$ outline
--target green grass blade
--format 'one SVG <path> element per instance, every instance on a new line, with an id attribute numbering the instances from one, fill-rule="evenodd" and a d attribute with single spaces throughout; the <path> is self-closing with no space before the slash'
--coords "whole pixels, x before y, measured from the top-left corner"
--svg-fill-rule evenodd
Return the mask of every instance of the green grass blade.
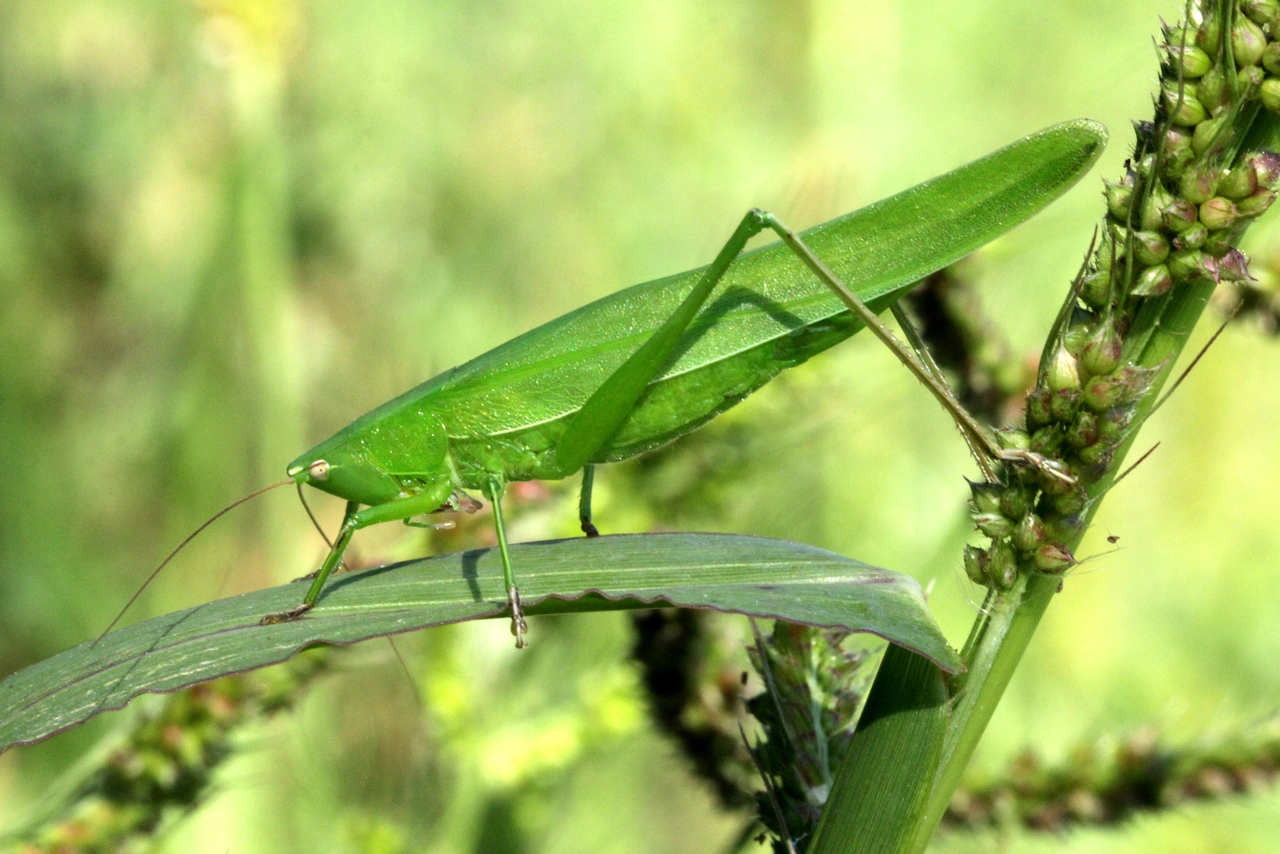
<path id="1" fill-rule="evenodd" d="M 88 642 L 24 669 L 0 682 L 0 749 L 45 738 L 105 711 L 119 708 L 139 693 L 172 691 L 194 683 L 283 661 L 304 647 L 318 643 L 343 644 L 445 623 L 504 615 L 506 598 L 498 549 L 467 551 L 337 577 L 305 619 L 275 625 L 259 626 L 260 617 L 296 605 L 307 582 L 299 582 L 200 605 L 112 632 L 95 645 Z M 827 551 L 787 541 L 735 535 L 667 534 L 614 536 L 515 545 L 511 549 L 528 615 L 652 607 L 670 603 L 873 633 L 915 651 L 954 673 L 962 666 L 928 611 L 918 584 L 910 577 L 870 566 Z"/>

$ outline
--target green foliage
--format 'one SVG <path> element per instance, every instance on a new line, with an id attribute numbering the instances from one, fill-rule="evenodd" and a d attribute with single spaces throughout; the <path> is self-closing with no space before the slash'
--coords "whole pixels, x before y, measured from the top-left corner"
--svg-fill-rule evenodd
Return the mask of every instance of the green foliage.
<path id="1" fill-rule="evenodd" d="M 304 647 L 320 642 L 343 644 L 424 627 L 504 614 L 501 562 L 495 550 L 448 555 L 399 566 L 374 568 L 336 582 L 305 619 L 262 625 L 262 618 L 296 602 L 301 584 L 288 585 L 191 608 L 120 630 L 26 669 L 0 682 L 0 749 L 45 738 L 102 711 L 118 708 L 138 693 L 174 690 L 201 681 L 282 661 Z M 960 662 L 931 618 L 917 583 L 910 578 L 800 544 L 743 536 L 667 534 L 518 545 L 511 550 L 518 562 L 528 615 L 646 607 L 660 601 L 686 607 L 702 607 L 875 634 L 924 654 L 952 673 Z"/>

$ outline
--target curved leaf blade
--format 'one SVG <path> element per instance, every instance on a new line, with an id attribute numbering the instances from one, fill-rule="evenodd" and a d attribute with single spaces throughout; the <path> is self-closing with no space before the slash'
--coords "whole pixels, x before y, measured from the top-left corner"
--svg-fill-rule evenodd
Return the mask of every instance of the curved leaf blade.
<path id="1" fill-rule="evenodd" d="M 352 573 L 336 579 L 306 617 L 289 623 L 260 626 L 260 617 L 296 605 L 307 585 L 302 581 L 193 607 L 112 632 L 97 643 L 87 642 L 29 667 L 0 681 L 0 749 L 41 740 L 105 711 L 118 709 L 140 693 L 171 691 L 212 678 L 277 663 L 316 643 L 344 644 L 451 622 L 506 615 L 501 563 L 496 548 L 452 554 Z M 933 620 L 915 579 L 806 545 L 774 539 L 722 534 L 658 534 L 612 536 L 515 545 L 511 549 L 528 615 L 676 605 L 712 609 L 872 633 L 928 658 L 947 671 L 958 672 L 963 666 Z"/>

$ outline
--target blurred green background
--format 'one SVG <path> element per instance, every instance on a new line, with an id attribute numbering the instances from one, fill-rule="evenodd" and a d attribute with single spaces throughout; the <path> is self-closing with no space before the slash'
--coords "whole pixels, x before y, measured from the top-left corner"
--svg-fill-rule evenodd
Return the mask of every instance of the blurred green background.
<path id="1" fill-rule="evenodd" d="M 1107 123 L 1114 139 L 1099 171 L 1038 219 L 981 252 L 968 268 L 1019 351 L 1037 352 L 1101 211 L 1099 176 L 1115 177 L 1131 145 L 1130 119 L 1149 118 L 1158 16 L 1177 17 L 1178 4 L 827 0 L 458 2 L 305 0 L 3 0 L 0 24 L 0 675 L 98 634 L 158 559 L 192 527 L 237 496 L 280 477 L 288 460 L 378 403 L 539 323 L 622 286 L 708 262 L 748 207 L 758 204 L 803 228 L 949 169 L 1053 122 L 1084 115 Z M 645 852 L 722 850 L 744 819 L 723 811 L 647 719 L 624 614 L 536 620 L 531 651 L 516 655 L 503 622 L 450 627 L 399 640 L 412 683 L 384 641 L 349 651 L 295 712 L 246 733 L 207 805 L 163 841 L 163 851 Z M 1081 740 L 1151 724 L 1170 736 L 1194 739 L 1264 717 L 1280 705 L 1280 552 L 1275 485 L 1280 481 L 1280 346 L 1248 327 L 1231 328 L 1139 442 L 1164 444 L 1105 504 L 1083 555 L 1123 547 L 1074 571 L 1047 618 L 975 761 L 993 769 L 1030 743 L 1057 757 Z M 935 582 L 932 602 L 955 645 L 962 643 L 979 597 L 959 568 L 970 461 L 947 417 L 875 341 L 862 335 L 778 381 L 655 466 L 639 460 L 601 473 L 597 517 L 603 531 L 725 529 L 799 539 Z M 281 489 L 207 531 L 142 599 L 129 620 L 288 580 L 313 568 L 324 550 L 293 495 Z M 941 837 L 937 851 L 1264 851 L 1280 830 L 1280 795 L 1268 794 L 1141 819 L 1119 831 L 1039 839 L 1020 834 Z M 128 711 L 0 758 L 0 819 L 17 818 L 70 763 L 128 719 Z M 571 483 L 532 493 L 514 525 L 518 540 L 574 533 Z M 365 560 L 421 555 L 424 537 L 394 525 L 356 538 Z M 717 436 L 732 444 L 731 465 L 699 469 Z M 1271 258 L 1265 221 L 1246 248 Z M 332 527 L 342 508 L 321 498 L 316 511 Z"/>

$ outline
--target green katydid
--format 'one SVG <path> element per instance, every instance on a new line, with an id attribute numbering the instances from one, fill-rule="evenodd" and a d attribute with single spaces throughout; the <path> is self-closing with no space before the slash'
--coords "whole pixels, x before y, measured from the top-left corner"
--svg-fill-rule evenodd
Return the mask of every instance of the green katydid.
<path id="1" fill-rule="evenodd" d="M 949 397 L 915 355 L 901 347 L 873 313 L 890 305 L 917 281 L 1017 225 L 1055 199 L 1086 172 L 1105 145 L 1105 129 L 1093 122 L 1077 121 L 1054 126 L 926 183 L 798 235 L 767 213 L 751 210 L 710 266 L 625 289 L 551 321 L 425 383 L 366 414 L 289 464 L 288 477 L 347 500 L 346 513 L 337 537 L 299 607 L 263 618 L 265 623 L 294 619 L 312 609 L 356 529 L 457 507 L 468 489 L 479 490 L 491 501 L 517 647 L 527 632 L 509 554 L 500 500 L 507 482 L 584 475 L 580 513 L 583 531 L 593 535 L 589 500 L 594 465 L 632 457 L 688 433 L 746 397 L 776 375 L 870 325 L 950 408 L 970 444 L 996 456 L 990 439 Z M 784 241 L 744 253 L 746 241 L 768 228 Z"/>

